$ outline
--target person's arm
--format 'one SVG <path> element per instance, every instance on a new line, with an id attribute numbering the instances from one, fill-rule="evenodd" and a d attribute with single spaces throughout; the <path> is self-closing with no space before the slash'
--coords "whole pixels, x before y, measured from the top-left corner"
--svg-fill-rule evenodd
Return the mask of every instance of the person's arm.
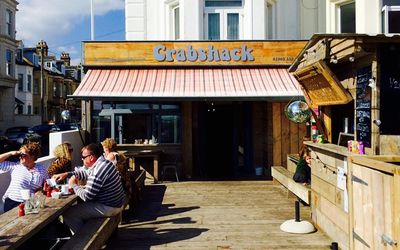
<path id="1" fill-rule="evenodd" d="M 12 156 L 16 156 L 21 154 L 20 153 L 19 151 L 10 151 L 5 153 L 4 153 L 0 155 L 0 162 L 4 162 L 7 159 Z"/>
<path id="2" fill-rule="evenodd" d="M 18 151 L 9 151 L 11 152 L 7 152 L 0 155 L 0 170 L 5 172 L 12 171 L 16 165 L 20 164 L 17 162 L 6 161 L 6 159 L 12 156 L 18 155 L 21 153 Z"/>
<path id="3" fill-rule="evenodd" d="M 104 183 L 104 173 L 103 171 L 108 167 L 107 164 L 113 164 L 107 161 L 104 161 L 99 164 L 101 165 L 96 166 L 96 167 L 101 170 L 99 171 L 94 175 L 92 175 L 88 176 L 86 184 L 84 188 L 78 185 L 77 185 L 75 180 L 70 180 L 69 184 L 74 190 L 75 194 L 79 196 L 83 201 L 86 201 L 93 200 L 99 192 L 102 187 L 103 187 Z"/>

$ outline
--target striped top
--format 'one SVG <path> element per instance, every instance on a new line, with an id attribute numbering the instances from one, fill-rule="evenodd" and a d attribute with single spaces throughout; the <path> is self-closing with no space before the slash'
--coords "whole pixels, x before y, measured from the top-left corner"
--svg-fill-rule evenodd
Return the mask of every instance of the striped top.
<path id="1" fill-rule="evenodd" d="M 125 196 L 121 181 L 120 175 L 114 165 L 110 161 L 106 160 L 102 156 L 97 159 L 94 165 L 90 169 L 90 171 L 88 171 L 81 169 L 70 172 L 73 174 L 80 180 L 86 181 L 86 185 L 84 188 L 78 185 L 73 185 L 74 192 L 84 201 L 93 201 L 98 202 L 104 205 L 112 207 L 121 207 L 124 203 Z"/>
<path id="2" fill-rule="evenodd" d="M 29 189 L 32 194 L 42 187 L 44 182 L 48 177 L 47 171 L 45 166 L 41 164 L 36 163 L 34 168 L 30 169 L 30 170 L 26 167 L 18 162 L 5 161 L 0 163 L 0 170 L 7 172 L 11 172 L 11 180 L 10 184 L 3 197 L 3 202 L 7 197 L 17 202 L 23 202 L 20 190 L 23 189 Z"/>

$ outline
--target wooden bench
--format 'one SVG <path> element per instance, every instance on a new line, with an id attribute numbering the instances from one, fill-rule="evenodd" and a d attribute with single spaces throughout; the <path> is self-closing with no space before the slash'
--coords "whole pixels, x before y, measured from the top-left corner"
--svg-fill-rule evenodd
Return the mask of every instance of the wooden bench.
<path id="1" fill-rule="evenodd" d="M 271 173 L 273 178 L 288 189 L 288 190 L 294 194 L 304 202 L 307 204 L 310 204 L 311 193 L 311 189 L 310 185 L 303 185 L 302 183 L 298 183 L 293 180 L 293 173 L 289 171 L 285 168 L 281 166 L 272 166 L 271 169 Z"/>
<path id="2" fill-rule="evenodd" d="M 112 217 L 98 218 L 91 219 L 86 222 L 82 228 L 63 245 L 61 249 L 65 250 L 76 249 L 101 249 L 113 233 L 117 228 L 122 219 L 122 213 Z M 132 211 L 134 207 L 136 207 L 140 199 L 143 189 L 145 181 L 146 175 L 146 170 L 140 170 L 134 174 L 132 173 L 135 171 L 130 171 L 132 180 L 132 193 L 129 202 L 129 209 Z"/>
<path id="3" fill-rule="evenodd" d="M 121 214 L 111 217 L 99 218 L 95 218 L 87 221 L 81 229 L 64 244 L 61 248 L 62 250 L 79 249 L 101 249 L 102 247 L 107 241 L 117 227 L 121 219 Z"/>

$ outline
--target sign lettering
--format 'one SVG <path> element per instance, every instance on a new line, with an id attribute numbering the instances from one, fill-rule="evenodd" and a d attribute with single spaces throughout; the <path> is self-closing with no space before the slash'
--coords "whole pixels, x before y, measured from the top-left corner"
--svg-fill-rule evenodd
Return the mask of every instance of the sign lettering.
<path id="1" fill-rule="evenodd" d="M 241 45 L 240 48 L 229 49 L 229 48 L 216 49 L 213 45 L 208 45 L 207 49 L 200 48 L 198 49 L 193 48 L 192 45 L 188 45 L 187 48 L 173 49 L 169 49 L 162 45 L 158 45 L 153 48 L 153 55 L 156 60 L 160 62 L 166 61 L 168 62 L 172 62 L 176 61 L 181 62 L 189 61 L 192 62 L 199 61 L 203 62 L 206 61 L 213 62 L 224 61 L 254 61 L 254 58 L 252 54 L 253 50 L 252 48 L 248 48 L 247 45 Z"/>

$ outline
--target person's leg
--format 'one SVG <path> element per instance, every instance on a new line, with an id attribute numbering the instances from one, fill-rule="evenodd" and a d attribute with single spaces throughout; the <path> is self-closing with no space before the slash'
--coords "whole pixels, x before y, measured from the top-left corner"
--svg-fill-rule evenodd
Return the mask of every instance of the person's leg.
<path id="1" fill-rule="evenodd" d="M 82 202 L 68 209 L 63 215 L 64 220 L 74 234 L 82 227 L 85 221 L 92 218 L 107 217 L 112 216 L 117 214 L 122 210 L 119 208 L 115 208 L 106 206 L 99 203 L 89 202 Z"/>
<path id="2" fill-rule="evenodd" d="M 11 198 L 6 198 L 4 202 L 4 212 L 6 212 L 18 206 L 21 202 L 19 202 L 9 199 Z"/>

